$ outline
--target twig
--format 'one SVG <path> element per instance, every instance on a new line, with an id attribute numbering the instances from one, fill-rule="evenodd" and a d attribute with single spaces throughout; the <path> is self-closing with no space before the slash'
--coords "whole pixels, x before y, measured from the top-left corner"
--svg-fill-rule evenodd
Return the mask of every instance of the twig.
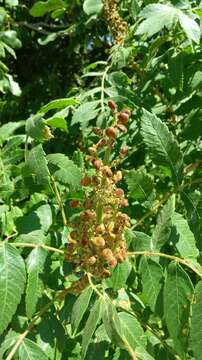
<path id="1" fill-rule="evenodd" d="M 61 213 L 63 221 L 64 226 L 67 226 L 67 221 L 64 208 L 62 199 L 58 188 L 55 180 L 53 176 L 51 176 L 52 186 L 53 184 L 53 189 L 55 193 L 56 197 Z"/>
<path id="2" fill-rule="evenodd" d="M 107 74 L 108 71 L 110 67 L 110 66 L 111 65 L 107 66 L 103 74 L 101 84 L 101 112 L 104 112 L 104 95 L 105 89 L 104 91 L 105 87 L 105 81 Z"/>
<path id="3" fill-rule="evenodd" d="M 91 279 L 93 276 L 91 273 L 86 273 L 88 280 L 89 283 L 91 287 L 98 296 L 104 299 L 103 295 L 102 295 L 95 285 L 93 283 Z"/>
<path id="4" fill-rule="evenodd" d="M 17 247 L 21 247 L 24 248 L 22 247 L 38 248 L 42 248 L 49 251 L 57 253 L 64 255 L 65 253 L 66 252 L 60 249 L 49 246 L 42 244 L 28 243 L 24 243 L 12 242 L 14 243 L 9 243 L 13 246 Z"/>
<path id="5" fill-rule="evenodd" d="M 161 201 L 160 201 L 152 208 L 136 223 L 130 228 L 133 229 L 137 227 L 142 224 L 145 220 L 158 210 L 170 197 L 176 193 L 183 191 L 183 189 L 190 186 L 194 184 L 198 184 L 202 183 L 202 179 L 196 179 L 189 183 L 186 183 L 178 187 L 172 191 L 168 192 Z"/>
<path id="6" fill-rule="evenodd" d="M 202 272 L 201 272 L 192 265 L 187 259 L 183 259 L 179 257 L 167 254 L 158 252 L 142 251 L 136 251 L 134 252 L 128 252 L 128 256 L 135 256 L 142 255 L 150 257 L 155 256 L 163 257 L 169 259 L 170 261 L 174 261 L 173 260 L 184 265 L 188 267 L 200 277 L 202 278 Z"/>

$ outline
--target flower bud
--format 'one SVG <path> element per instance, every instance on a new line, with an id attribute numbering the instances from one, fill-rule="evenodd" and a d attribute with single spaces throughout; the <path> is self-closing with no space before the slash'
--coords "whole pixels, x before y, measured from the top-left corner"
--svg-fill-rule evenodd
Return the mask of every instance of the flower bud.
<path id="1" fill-rule="evenodd" d="M 76 208 L 79 204 L 79 200 L 71 200 L 69 204 L 70 208 Z"/>
<path id="2" fill-rule="evenodd" d="M 110 138 L 115 139 L 116 137 L 116 131 L 114 127 L 110 127 L 105 130 L 105 134 Z"/>
<path id="3" fill-rule="evenodd" d="M 92 239 L 93 244 L 97 247 L 104 247 L 105 245 L 105 241 L 103 237 L 99 236 L 95 237 Z"/>
<path id="4" fill-rule="evenodd" d="M 114 196 L 120 197 L 118 198 L 124 197 L 125 194 L 124 193 L 123 189 L 119 188 L 117 188 L 114 193 L 116 195 Z"/>
<path id="5" fill-rule="evenodd" d="M 112 177 L 113 174 L 112 171 L 109 166 L 106 166 L 102 167 L 102 174 L 108 177 Z"/>
<path id="6" fill-rule="evenodd" d="M 54 138 L 54 136 L 51 131 L 49 127 L 47 126 L 45 126 L 42 131 L 43 138 L 46 140 L 50 140 L 50 139 Z"/>
<path id="7" fill-rule="evenodd" d="M 96 232 L 99 233 L 104 233 L 105 232 L 105 228 L 104 224 L 101 224 L 96 227 Z"/>
<path id="8" fill-rule="evenodd" d="M 117 106 L 114 101 L 110 100 L 109 99 L 108 104 L 109 108 L 113 111 L 115 111 Z"/>
<path id="9" fill-rule="evenodd" d="M 89 151 L 91 155 L 95 155 L 97 152 L 97 148 L 94 146 L 92 146 L 88 148 Z"/>
<path id="10" fill-rule="evenodd" d="M 91 256 L 91 257 L 87 259 L 87 264 L 91 266 L 95 264 L 97 260 L 95 256 Z"/>
<path id="11" fill-rule="evenodd" d="M 89 186 L 91 183 L 91 178 L 87 176 L 83 178 L 80 183 L 82 186 Z"/>
<path id="12" fill-rule="evenodd" d="M 128 114 L 124 112 L 120 112 L 118 115 L 118 123 L 122 124 L 126 124 L 127 123 L 129 119 L 129 115 Z"/>
<path id="13" fill-rule="evenodd" d="M 109 261 L 114 258 L 114 256 L 112 250 L 108 248 L 104 248 L 106 249 L 103 249 L 102 254 L 103 258 L 108 261 Z"/>
<path id="14" fill-rule="evenodd" d="M 120 182 L 118 181 L 122 180 L 122 173 L 120 170 L 118 171 L 114 174 L 113 179 L 115 183 Z"/>

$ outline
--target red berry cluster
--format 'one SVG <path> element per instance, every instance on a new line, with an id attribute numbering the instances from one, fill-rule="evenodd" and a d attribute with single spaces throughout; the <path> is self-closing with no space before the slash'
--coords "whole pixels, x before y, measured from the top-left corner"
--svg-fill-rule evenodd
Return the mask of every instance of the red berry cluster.
<path id="1" fill-rule="evenodd" d="M 128 215 L 122 212 L 122 208 L 128 206 L 128 202 L 125 196 L 123 189 L 117 185 L 122 179 L 122 172 L 114 170 L 109 164 L 111 151 L 117 138 L 123 130 L 127 131 L 126 125 L 130 116 L 130 111 L 125 109 L 118 113 L 116 111 L 116 104 L 110 100 L 108 104 L 112 111 L 114 116 L 113 125 L 109 127 L 104 131 L 98 128 L 93 129 L 94 133 L 100 137 L 98 142 L 89 148 L 90 156 L 88 156 L 88 161 L 94 169 L 94 175 L 90 176 L 84 176 L 80 183 L 86 190 L 85 200 L 81 203 L 75 199 L 70 202 L 70 205 L 73 209 L 79 205 L 83 209 L 77 218 L 70 223 L 71 230 L 68 241 L 66 259 L 73 264 L 76 268 L 93 273 L 96 278 L 100 279 L 111 276 L 110 270 L 116 267 L 117 263 L 125 260 L 127 253 L 127 248 L 124 236 L 124 230 L 130 227 L 130 219 Z M 128 151 L 126 146 L 120 150 L 119 157 L 125 157 Z M 105 153 L 104 160 L 99 157 L 100 149 Z"/>

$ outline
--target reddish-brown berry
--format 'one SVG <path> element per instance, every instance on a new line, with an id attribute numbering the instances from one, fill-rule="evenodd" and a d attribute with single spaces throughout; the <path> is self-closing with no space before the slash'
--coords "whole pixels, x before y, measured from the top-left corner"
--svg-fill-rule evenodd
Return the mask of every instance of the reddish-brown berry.
<path id="1" fill-rule="evenodd" d="M 102 161 L 98 159 L 97 160 L 93 160 L 92 162 L 94 167 L 95 167 L 96 170 L 99 170 L 100 169 L 102 165 Z"/>
<path id="2" fill-rule="evenodd" d="M 115 139 L 116 137 L 116 129 L 114 127 L 110 127 L 105 130 L 105 134 L 110 138 Z"/>
<path id="3" fill-rule="evenodd" d="M 76 208 L 79 204 L 79 200 L 71 200 L 69 204 L 70 207 L 72 208 Z"/>
<path id="4" fill-rule="evenodd" d="M 121 157 L 125 157 L 128 153 L 128 149 L 129 150 L 127 146 L 123 146 L 125 147 L 122 147 L 120 151 L 120 155 Z"/>
<path id="5" fill-rule="evenodd" d="M 113 257 L 112 259 L 108 261 L 108 263 L 109 267 L 114 268 L 116 267 L 117 263 L 117 259 Z"/>
<path id="6" fill-rule="evenodd" d="M 119 112 L 118 119 L 118 123 L 123 124 L 127 124 L 127 123 L 129 119 L 129 115 L 127 113 L 123 112 L 121 112 L 120 114 Z"/>
<path id="7" fill-rule="evenodd" d="M 108 104 L 109 108 L 113 111 L 115 111 L 117 106 L 114 101 L 110 100 L 109 99 Z"/>
<path id="8" fill-rule="evenodd" d="M 84 186 L 89 186 L 91 183 L 91 178 L 87 176 L 85 176 L 81 181 L 81 185 Z"/>

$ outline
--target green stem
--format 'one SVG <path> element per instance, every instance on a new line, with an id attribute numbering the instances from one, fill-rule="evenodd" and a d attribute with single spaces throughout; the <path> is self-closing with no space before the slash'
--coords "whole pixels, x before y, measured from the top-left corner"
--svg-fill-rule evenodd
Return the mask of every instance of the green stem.
<path id="1" fill-rule="evenodd" d="M 150 257 L 155 256 L 163 257 L 168 259 L 171 261 L 175 261 L 181 264 L 186 266 L 192 270 L 194 272 L 200 277 L 202 278 L 202 274 L 198 269 L 193 266 L 191 262 L 188 261 L 190 260 L 180 258 L 180 257 L 175 256 L 163 253 L 158 252 L 142 251 L 136 251 L 134 252 L 128 252 L 128 256 L 135 256 L 142 255 Z"/>
<path id="2" fill-rule="evenodd" d="M 55 180 L 53 176 L 51 176 L 51 179 L 54 192 L 56 196 L 57 201 L 60 209 L 63 221 L 64 226 L 67 226 L 67 221 L 64 208 L 62 199 L 58 188 Z"/>
<path id="3" fill-rule="evenodd" d="M 16 247 L 24 248 L 23 247 L 27 248 L 25 247 L 36 248 L 42 248 L 49 251 L 57 253 L 64 255 L 65 253 L 65 251 L 49 246 L 42 244 L 26 243 L 22 243 L 14 242 L 9 244 Z"/>

